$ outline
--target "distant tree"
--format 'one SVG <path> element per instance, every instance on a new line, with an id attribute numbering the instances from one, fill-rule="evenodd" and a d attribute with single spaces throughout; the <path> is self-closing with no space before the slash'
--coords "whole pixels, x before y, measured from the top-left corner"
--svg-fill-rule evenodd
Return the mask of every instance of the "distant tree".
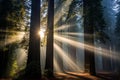
<path id="1" fill-rule="evenodd" d="M 100 41 L 104 41 L 104 37 L 103 37 L 105 25 L 105 22 L 103 18 L 103 12 L 101 4 L 101 0 L 96 0 L 98 1 L 94 0 L 83 0 L 84 2 L 84 14 L 83 12 L 84 16 L 84 34 L 88 34 L 92 37 L 89 37 L 85 36 L 84 38 L 85 44 L 89 44 L 93 46 L 94 46 L 94 42 L 96 38 L 98 40 Z M 96 75 L 95 66 L 95 57 L 94 50 L 93 48 L 92 52 L 88 50 L 85 48 L 85 71 L 90 72 L 90 74 L 95 75 Z M 96 35 L 96 34 L 100 34 L 98 35 Z M 94 33 L 95 35 L 94 37 Z"/>
<path id="2" fill-rule="evenodd" d="M 54 76 L 53 65 L 53 36 L 54 22 L 54 0 L 48 0 L 48 15 L 47 22 L 48 20 L 47 24 L 47 28 L 48 32 L 47 37 L 47 43 L 46 56 L 46 62 L 45 66 L 46 74 L 47 77 L 53 77 Z"/>
<path id="3" fill-rule="evenodd" d="M 26 77 L 30 79 L 34 79 L 35 80 L 36 79 L 40 79 L 41 78 L 41 74 L 40 59 L 40 38 L 38 34 L 38 33 L 40 30 L 40 8 L 41 0 L 32 0 L 31 15 L 30 31 L 30 33 L 29 46 L 28 57 L 26 69 Z"/>
<path id="4" fill-rule="evenodd" d="M 104 49 L 108 50 L 108 52 L 104 54 L 108 55 L 113 54 L 115 53 L 111 53 L 116 51 L 116 46 L 115 48 L 116 44 L 116 41 L 114 32 L 115 30 L 115 28 L 116 24 L 115 26 L 116 22 L 116 16 L 117 10 L 116 12 L 117 8 L 116 3 L 117 0 L 116 1 L 112 0 L 106 1 L 108 0 L 102 0 L 102 6 L 104 7 L 103 10 L 104 17 L 106 24 L 105 31 L 105 35 L 107 38 L 105 41 L 105 43 L 98 42 L 96 39 L 97 45 L 98 46 L 102 48 L 101 50 L 102 53 L 103 51 L 102 50 Z M 109 58 L 105 56 L 101 56 L 102 60 L 102 65 L 101 66 L 104 71 L 110 71 L 115 70 L 115 66 L 117 66 L 113 64 L 116 64 L 114 62 L 115 60 L 109 57 Z"/>
<path id="5" fill-rule="evenodd" d="M 118 42 L 119 42 L 120 38 L 120 2 L 118 2 L 119 8 L 119 10 L 117 11 L 119 11 L 116 16 L 117 16 L 116 20 L 117 20 L 116 24 L 115 33 L 117 37 Z M 119 45 L 120 45 L 120 43 L 118 43 Z"/>
<path id="6" fill-rule="evenodd" d="M 116 25 L 115 32 L 116 36 L 115 34 L 116 38 L 116 41 L 117 45 L 116 46 L 118 54 L 119 55 L 120 49 L 119 50 L 120 44 L 120 1 L 118 0 L 117 0 L 118 8 L 118 12 L 116 16 L 117 17 L 116 20 Z M 117 64 L 118 67 L 117 68 L 120 76 L 120 61 L 118 59 Z M 119 78 L 120 80 L 120 77 Z M 119 56 L 119 57 L 120 57 L 120 56 Z"/>

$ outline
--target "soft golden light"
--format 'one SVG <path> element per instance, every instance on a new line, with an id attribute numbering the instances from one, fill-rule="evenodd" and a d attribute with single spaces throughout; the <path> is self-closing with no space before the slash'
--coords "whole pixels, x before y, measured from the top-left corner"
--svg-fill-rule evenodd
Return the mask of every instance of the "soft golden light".
<path id="1" fill-rule="evenodd" d="M 43 29 L 40 29 L 39 33 L 41 40 L 43 40 L 45 36 L 45 29 L 41 28 Z"/>

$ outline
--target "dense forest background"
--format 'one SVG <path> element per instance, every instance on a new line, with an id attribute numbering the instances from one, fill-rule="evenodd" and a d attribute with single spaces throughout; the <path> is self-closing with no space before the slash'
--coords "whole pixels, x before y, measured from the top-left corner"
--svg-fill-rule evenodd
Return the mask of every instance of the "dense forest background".
<path id="1" fill-rule="evenodd" d="M 37 78 L 39 75 L 47 75 L 48 78 L 54 75 L 54 73 L 60 72 L 64 73 L 69 72 L 77 72 L 81 73 L 86 72 L 92 75 L 107 73 L 111 73 L 116 75 L 120 75 L 120 48 L 119 50 L 120 44 L 120 0 L 35 0 L 37 1 L 31 0 L 0 0 L 0 78 L 4 77 L 8 77 L 17 78 L 22 75 L 26 73 L 26 76 L 30 77 L 30 75 L 36 74 Z M 35 36 L 40 31 L 40 35 Z"/>

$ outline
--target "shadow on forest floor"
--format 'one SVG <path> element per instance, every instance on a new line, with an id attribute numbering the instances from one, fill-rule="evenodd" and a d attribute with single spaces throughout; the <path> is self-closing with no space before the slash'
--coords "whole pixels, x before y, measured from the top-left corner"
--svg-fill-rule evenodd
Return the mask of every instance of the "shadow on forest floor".
<path id="1" fill-rule="evenodd" d="M 35 80 L 119 80 L 116 76 L 112 75 L 105 74 L 100 74 L 99 72 L 99 76 L 95 77 L 97 76 L 91 76 L 91 75 L 87 73 L 83 73 L 71 72 L 67 72 L 65 73 L 55 73 L 55 77 L 53 78 L 48 78 L 43 76 L 41 79 L 34 79 Z M 10 79 L 0 79 L 1 80 L 31 80 L 29 79 L 14 79 L 8 78 Z M 111 77 L 112 76 L 112 79 Z M 114 77 L 113 78 L 113 76 L 114 76 Z M 101 77 L 101 78 L 100 79 L 100 77 Z M 106 78 L 105 79 L 105 77 L 106 77 Z M 32 79 L 32 80 L 33 80 L 33 79 Z"/>
<path id="2" fill-rule="evenodd" d="M 100 72 L 96 74 L 98 75 L 97 76 L 102 78 L 106 80 L 120 80 L 120 78 L 119 73 L 111 72 Z"/>

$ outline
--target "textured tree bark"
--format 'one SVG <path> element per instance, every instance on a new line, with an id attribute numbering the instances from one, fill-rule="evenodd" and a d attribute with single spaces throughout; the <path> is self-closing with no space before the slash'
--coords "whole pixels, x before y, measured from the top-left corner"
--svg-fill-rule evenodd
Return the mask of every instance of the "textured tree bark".
<path id="1" fill-rule="evenodd" d="M 32 0 L 32 8 L 31 17 L 30 32 L 29 46 L 28 57 L 27 62 L 26 73 L 26 77 L 32 79 L 37 80 L 35 79 L 40 79 L 41 78 L 41 74 L 40 59 L 40 38 L 38 34 L 38 33 L 40 29 L 40 8 L 41 0 Z"/>
<path id="2" fill-rule="evenodd" d="M 47 38 L 47 43 L 46 56 L 46 66 L 45 64 L 46 76 L 49 77 L 53 77 L 54 76 L 53 67 L 53 35 L 54 31 L 53 33 L 54 23 L 54 0 L 48 0 L 48 18 L 47 27 L 48 31 Z"/>

